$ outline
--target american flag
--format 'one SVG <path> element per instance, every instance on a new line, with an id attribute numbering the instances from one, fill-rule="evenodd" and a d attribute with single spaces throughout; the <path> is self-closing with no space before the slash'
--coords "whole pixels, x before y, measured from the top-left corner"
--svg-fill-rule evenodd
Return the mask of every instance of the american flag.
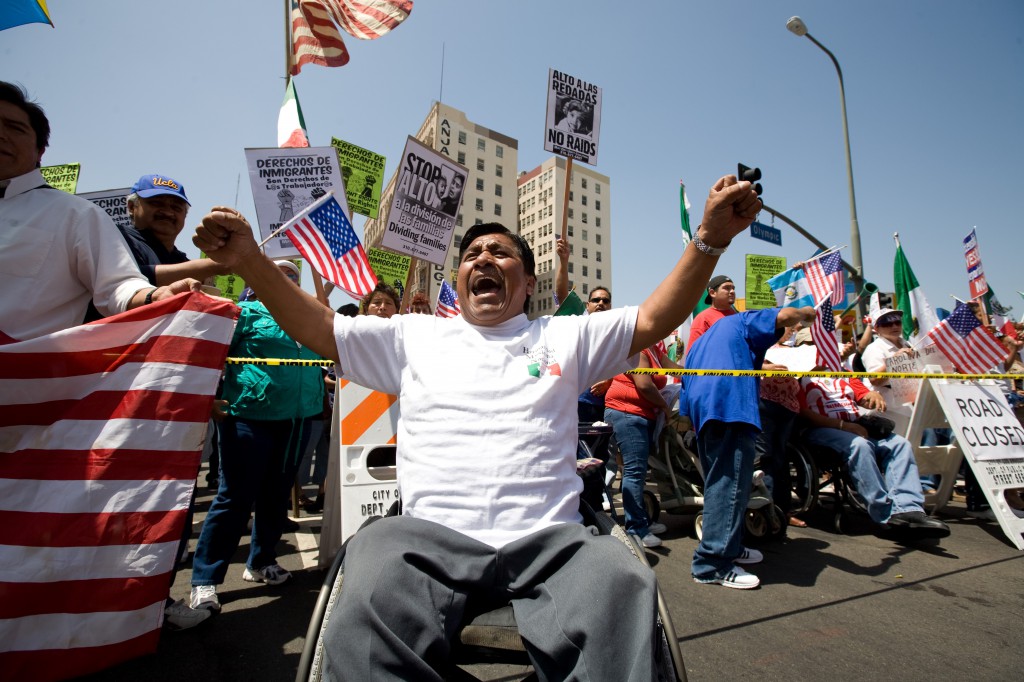
<path id="1" fill-rule="evenodd" d="M 291 0 L 291 27 L 292 63 L 290 72 L 293 76 L 299 74 L 303 65 L 310 63 L 328 67 L 344 66 L 349 60 L 349 53 L 327 9 L 316 0 Z"/>
<path id="2" fill-rule="evenodd" d="M 983 327 L 969 306 L 959 302 L 952 314 L 936 326 L 926 337 L 934 342 L 937 348 L 957 367 L 964 373 L 983 374 L 996 365 L 1001 366 L 1008 352 L 987 328 Z"/>
<path id="3" fill-rule="evenodd" d="M 353 0 L 319 0 L 330 12 L 333 18 L 346 32 L 359 39 L 371 40 L 381 37 L 395 28 L 408 17 L 413 7 L 413 0 L 365 0 L 361 2 Z"/>
<path id="4" fill-rule="evenodd" d="M 0 345 L 0 672 L 5 680 L 50 680 L 81 676 L 156 650 L 173 567 L 199 465 L 212 402 L 228 351 L 238 309 L 227 301 L 192 292 L 102 320 L 30 340 Z"/>
<path id="5" fill-rule="evenodd" d="M 435 316 L 446 318 L 456 317 L 461 314 L 461 310 L 456 292 L 445 279 L 441 285 L 435 310 Z"/>
<path id="6" fill-rule="evenodd" d="M 333 195 L 329 193 L 294 218 L 282 228 L 303 256 L 319 274 L 353 297 L 358 299 L 371 292 L 377 284 L 377 279 L 370 265 L 366 254 L 349 220 Z"/>
<path id="7" fill-rule="evenodd" d="M 817 350 L 817 364 L 830 370 L 838 372 L 844 371 L 835 334 L 836 327 L 831 303 L 827 293 L 826 297 L 816 311 L 815 320 L 811 328 L 811 335 Z"/>
<path id="8" fill-rule="evenodd" d="M 845 297 L 845 283 L 843 273 L 842 260 L 840 251 L 836 250 L 805 263 L 804 268 L 808 284 L 816 305 L 826 297 L 830 297 L 830 301 L 833 306 L 842 304 Z"/>

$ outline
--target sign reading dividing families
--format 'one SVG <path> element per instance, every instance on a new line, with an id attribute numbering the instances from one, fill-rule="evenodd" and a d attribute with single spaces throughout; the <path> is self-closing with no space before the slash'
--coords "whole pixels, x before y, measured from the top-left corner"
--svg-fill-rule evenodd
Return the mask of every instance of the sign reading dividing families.
<path id="1" fill-rule="evenodd" d="M 459 210 L 468 173 L 466 168 L 425 146 L 410 135 L 402 156 L 398 179 L 381 244 L 385 248 L 439 265 L 444 264 Z"/>
<path id="2" fill-rule="evenodd" d="M 381 192 L 385 167 L 386 157 L 338 138 L 332 138 L 331 145 L 337 150 L 347 199 L 353 213 L 358 213 L 374 219 L 378 217 Z"/>
<path id="3" fill-rule="evenodd" d="M 131 192 L 131 188 L 124 188 L 78 194 L 82 198 L 87 199 L 104 210 L 118 227 L 123 228 L 133 227 L 133 224 L 127 212 L 126 198 Z"/>
<path id="4" fill-rule="evenodd" d="M 245 152 L 260 233 L 264 239 L 305 208 L 332 190 L 345 213 L 349 214 L 337 153 L 333 147 L 308 147 L 304 148 L 247 148 Z M 300 258 L 301 254 L 283 231 L 265 244 L 265 254 L 271 258 Z"/>
<path id="5" fill-rule="evenodd" d="M 596 166 L 598 159 L 598 146 L 601 116 L 602 88 L 574 76 L 549 68 L 549 81 L 544 149 L 549 152 Z"/>

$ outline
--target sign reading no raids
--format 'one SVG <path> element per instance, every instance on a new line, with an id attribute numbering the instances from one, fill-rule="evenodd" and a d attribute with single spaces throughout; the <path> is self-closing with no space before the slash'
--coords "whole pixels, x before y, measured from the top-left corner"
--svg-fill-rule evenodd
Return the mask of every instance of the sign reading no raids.
<path id="1" fill-rule="evenodd" d="M 459 210 L 468 173 L 467 169 L 423 145 L 414 138 L 409 137 L 401 159 L 398 181 L 381 244 L 385 248 L 425 260 L 438 265 L 444 264 Z"/>
<path id="2" fill-rule="evenodd" d="M 602 88 L 554 69 L 549 69 L 549 81 L 544 150 L 596 166 L 598 159 L 598 145 L 601 116 Z"/>
<path id="3" fill-rule="evenodd" d="M 121 228 L 134 227 L 128 215 L 126 204 L 127 195 L 131 193 L 131 188 L 125 188 L 85 193 L 81 193 L 77 196 L 88 200 L 105 210 L 116 225 Z"/>
<path id="4" fill-rule="evenodd" d="M 245 151 L 261 240 L 266 238 L 310 204 L 332 191 L 345 213 L 349 214 L 337 153 L 332 147 L 309 147 L 305 148 L 247 148 Z M 287 236 L 282 232 L 266 243 L 265 254 L 274 259 L 302 257 Z"/>

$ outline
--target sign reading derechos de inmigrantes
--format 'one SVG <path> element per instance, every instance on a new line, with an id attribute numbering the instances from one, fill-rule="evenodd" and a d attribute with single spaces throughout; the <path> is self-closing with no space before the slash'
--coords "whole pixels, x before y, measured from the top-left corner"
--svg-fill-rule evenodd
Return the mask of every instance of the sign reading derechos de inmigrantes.
<path id="1" fill-rule="evenodd" d="M 378 218 L 381 189 L 385 167 L 386 157 L 335 137 L 330 144 L 337 150 L 348 202 L 353 212 L 372 218 Z"/>
<path id="2" fill-rule="evenodd" d="M 304 148 L 249 148 L 245 150 L 258 224 L 263 240 L 305 208 L 332 190 L 344 213 L 349 214 L 337 153 L 333 147 L 308 147 Z M 285 233 L 281 232 L 265 244 L 265 254 L 271 258 L 301 258 L 300 253 Z"/>
<path id="3" fill-rule="evenodd" d="M 444 264 L 459 210 L 468 173 L 467 169 L 444 156 L 426 147 L 410 135 L 401 159 L 398 180 L 381 243 L 383 247 L 439 265 Z"/>

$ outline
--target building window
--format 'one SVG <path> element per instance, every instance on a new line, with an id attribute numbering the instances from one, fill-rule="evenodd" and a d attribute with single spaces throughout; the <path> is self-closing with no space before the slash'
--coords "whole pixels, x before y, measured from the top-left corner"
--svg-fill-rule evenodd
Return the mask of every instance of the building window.
<path id="1" fill-rule="evenodd" d="M 484 139 L 485 138 L 479 138 L 477 148 L 478 146 L 478 150 L 483 151 L 486 149 L 486 143 Z"/>
<path id="2" fill-rule="evenodd" d="M 499 197 L 503 195 L 502 192 L 503 192 L 502 187 L 500 184 L 495 184 L 495 192 L 494 190 L 495 195 Z"/>
<path id="3" fill-rule="evenodd" d="M 457 155 L 457 162 L 461 165 L 465 165 L 466 157 L 465 152 L 461 151 L 459 151 Z"/>
<path id="4" fill-rule="evenodd" d="M 497 164 L 495 168 L 495 175 L 498 177 L 503 177 L 503 166 L 499 164 Z"/>
<path id="5" fill-rule="evenodd" d="M 587 278 L 588 274 L 588 268 L 585 264 L 583 267 L 582 265 L 582 276 Z"/>
<path id="6" fill-rule="evenodd" d="M 458 136 L 458 143 L 463 145 L 466 144 L 467 140 L 467 135 L 465 131 L 459 131 Z"/>
<path id="7" fill-rule="evenodd" d="M 568 218 L 570 219 L 574 218 L 574 212 L 573 208 L 569 208 L 568 211 Z"/>
<path id="8" fill-rule="evenodd" d="M 586 190 L 588 186 L 586 178 L 581 178 L 581 187 Z"/>
<path id="9" fill-rule="evenodd" d="M 567 233 L 569 237 L 575 236 L 574 235 L 574 226 L 570 224 L 570 225 L 567 226 Z"/>
<path id="10" fill-rule="evenodd" d="M 474 225 L 478 225 L 483 224 L 483 220 L 479 218 L 476 218 L 474 222 Z"/>
<path id="11" fill-rule="evenodd" d="M 602 276 L 602 270 L 599 268 L 595 269 L 596 277 L 599 280 L 603 279 Z"/>
<path id="12" fill-rule="evenodd" d="M 600 251 L 596 251 L 595 253 L 595 257 L 596 261 L 601 262 L 602 260 L 602 252 Z"/>
<path id="13" fill-rule="evenodd" d="M 574 199 L 574 193 L 571 189 L 569 193 L 569 201 L 573 201 Z"/>
<path id="14" fill-rule="evenodd" d="M 477 159 L 476 167 L 478 171 L 484 171 L 485 169 L 484 159 Z"/>
<path id="15" fill-rule="evenodd" d="M 588 220 L 588 216 L 586 212 L 583 212 L 582 215 L 582 222 L 585 224 L 587 224 Z"/>
<path id="16" fill-rule="evenodd" d="M 601 204 L 600 200 L 595 200 L 595 209 L 600 211 L 601 209 Z"/>
<path id="17" fill-rule="evenodd" d="M 583 241 L 587 241 L 588 239 L 588 231 L 586 230 L 582 230 L 582 239 Z"/>
<path id="18" fill-rule="evenodd" d="M 475 207 L 477 211 L 483 211 L 483 201 L 480 197 L 475 200 Z"/>
<path id="19" fill-rule="evenodd" d="M 588 295 L 588 284 L 584 282 L 582 285 L 583 292 L 585 297 Z"/>
<path id="20" fill-rule="evenodd" d="M 587 195 L 582 195 L 581 198 L 581 202 L 583 206 L 587 206 Z"/>
<path id="21" fill-rule="evenodd" d="M 500 216 L 502 212 L 501 209 L 501 205 L 499 204 L 495 204 L 494 207 L 494 214 Z"/>
<path id="22" fill-rule="evenodd" d="M 601 228 L 601 219 L 598 215 L 595 219 L 595 226 L 599 228 L 600 226 Z M 597 243 L 600 243 L 600 237 L 598 234 L 597 239 Z"/>
<path id="23" fill-rule="evenodd" d="M 582 258 L 587 260 L 588 256 L 588 250 L 585 246 L 582 250 Z"/>
<path id="24" fill-rule="evenodd" d="M 596 233 L 595 236 L 595 240 L 596 244 L 600 245 L 601 243 L 601 237 L 600 233 Z M 599 222 L 599 218 L 595 219 Z"/>
<path id="25" fill-rule="evenodd" d="M 569 273 L 573 273 L 574 269 L 574 264 L 570 261 L 568 264 L 568 271 Z"/>
<path id="26" fill-rule="evenodd" d="M 501 158 L 503 158 L 503 146 L 499 145 L 496 145 L 495 151 L 496 157 Z"/>
<path id="27" fill-rule="evenodd" d="M 595 192 L 596 194 L 600 194 L 601 192 L 601 187 L 600 183 L 596 183 L 595 181 Z"/>
<path id="28" fill-rule="evenodd" d="M 484 190 L 484 180 L 481 178 L 477 178 L 476 181 L 476 188 L 479 192 Z"/>

